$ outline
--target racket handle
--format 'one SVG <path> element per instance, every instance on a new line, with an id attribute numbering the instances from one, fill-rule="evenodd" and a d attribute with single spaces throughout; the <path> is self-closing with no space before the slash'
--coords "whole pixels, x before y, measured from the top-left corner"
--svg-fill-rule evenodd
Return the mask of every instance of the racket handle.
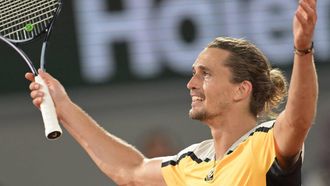
<path id="1" fill-rule="evenodd" d="M 45 134 L 47 139 L 50 140 L 54 140 L 60 137 L 62 133 L 57 117 L 56 111 L 55 108 L 54 103 L 50 95 L 49 90 L 46 84 L 42 78 L 39 75 L 35 77 L 35 81 L 40 84 L 41 84 L 41 90 L 44 94 L 43 100 L 40 106 L 40 108 L 42 115 L 43 120 L 45 129 Z"/>

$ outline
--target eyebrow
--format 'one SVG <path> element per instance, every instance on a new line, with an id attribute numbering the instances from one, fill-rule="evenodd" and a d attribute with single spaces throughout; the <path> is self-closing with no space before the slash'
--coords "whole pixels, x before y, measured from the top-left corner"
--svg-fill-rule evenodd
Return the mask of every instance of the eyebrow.
<path id="1" fill-rule="evenodd" d="M 209 68 L 204 65 L 198 64 L 200 65 L 193 65 L 192 68 L 194 70 L 196 68 L 200 69 L 204 71 L 211 71 L 210 68 Z"/>

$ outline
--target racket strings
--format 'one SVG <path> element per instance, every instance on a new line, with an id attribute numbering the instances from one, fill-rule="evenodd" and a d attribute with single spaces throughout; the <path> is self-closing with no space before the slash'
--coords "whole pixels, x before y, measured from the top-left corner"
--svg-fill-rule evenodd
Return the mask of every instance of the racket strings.
<path id="1" fill-rule="evenodd" d="M 8 33 L 4 35 L 5 37 L 17 32 L 28 29 L 25 26 L 30 23 L 31 25 L 32 26 L 34 26 L 37 30 L 37 32 L 43 31 L 46 26 L 44 26 L 46 21 L 51 19 L 53 18 L 52 16 L 45 18 L 41 19 L 41 16 L 47 15 L 47 14 L 56 10 L 56 8 L 50 11 L 46 12 L 30 18 L 26 20 L 18 20 L 21 21 L 17 23 L 16 24 L 17 20 L 12 21 L 7 24 L 4 25 L 6 26 L 10 25 L 1 31 L 5 32 L 8 30 L 13 30 L 13 32 Z M 39 23 L 45 23 L 40 25 Z M 33 20 L 32 24 L 31 21 L 31 20 Z M 36 14 L 32 14 L 30 15 L 34 15 Z M 0 25 L 0 26 L 4 26 L 2 25 Z M 15 24 L 13 25 L 10 24 Z M 25 27 L 22 27 L 23 26 Z"/>
<path id="2" fill-rule="evenodd" d="M 13 18 L 13 16 L 17 17 L 21 17 L 25 15 L 25 16 L 29 16 L 29 14 L 33 14 L 35 12 L 31 12 L 37 10 L 41 8 L 44 8 L 39 11 L 43 11 L 43 9 L 47 9 L 49 7 L 44 7 L 43 4 L 36 6 L 30 1 L 29 1 L 25 4 L 20 4 L 20 7 L 8 7 L 4 10 L 2 10 L 3 14 L 3 16 L 1 16 L 2 20 L 2 22 L 6 22 L 11 19 Z M 48 0 L 42 0 L 44 1 L 40 1 L 40 3 L 47 1 Z M 24 3 L 24 1 L 22 1 L 19 3 Z M 32 7 L 29 7 L 29 5 L 32 5 Z M 24 6 L 23 8 L 21 7 Z"/>
<path id="3" fill-rule="evenodd" d="M 0 35 L 13 40 L 26 40 L 31 39 L 38 35 L 42 32 L 46 30 L 51 22 L 60 4 L 58 0 L 4 0 L 0 2 Z"/>
<path id="4" fill-rule="evenodd" d="M 0 3 L 1 8 L 2 7 L 0 15 L 2 15 L 9 11 L 11 11 L 11 12 L 16 10 L 23 7 L 21 6 L 25 4 L 24 3 L 28 2 L 33 3 L 32 1 L 22 0 L 23 1 L 18 0 L 14 0 L 12 1 L 11 2 L 6 4 L 6 1 L 3 2 L 5 3 Z"/>
<path id="5" fill-rule="evenodd" d="M 50 15 L 47 13 L 50 13 L 55 10 L 57 9 L 55 8 L 49 11 L 50 7 L 54 5 L 56 5 L 56 1 L 55 4 L 49 4 L 48 2 L 48 6 L 45 6 L 45 2 L 47 2 L 47 0 L 42 0 L 44 1 L 39 1 L 39 5 L 37 4 L 31 4 L 31 1 L 30 1 L 26 4 L 20 4 L 22 6 L 18 7 L 16 5 L 16 9 L 13 8 L 11 6 L 7 7 L 12 10 L 7 15 L 2 17 L 2 22 L 5 22 L 6 24 L 0 26 L 7 27 L 9 26 L 7 25 L 11 25 L 19 20 L 21 21 L 22 19 L 19 18 L 23 18 L 28 19 L 29 20 L 38 18 L 39 19 L 45 15 Z M 33 16 L 40 12 L 47 11 L 48 9 L 48 12 L 41 14 L 39 14 L 40 17 L 37 16 Z M 22 9 L 17 10 L 17 8 L 20 8 Z M 24 3 L 22 0 L 21 3 Z M 23 6 L 25 6 L 22 8 L 21 8 L 21 7 Z M 23 20 L 24 22 L 25 20 L 23 19 Z M 6 18 L 8 19 L 3 19 Z"/>

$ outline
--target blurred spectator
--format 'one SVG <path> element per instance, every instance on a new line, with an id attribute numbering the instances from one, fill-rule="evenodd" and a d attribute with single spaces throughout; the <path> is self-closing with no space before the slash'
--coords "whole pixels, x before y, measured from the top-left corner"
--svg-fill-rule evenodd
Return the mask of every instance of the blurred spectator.
<path id="1" fill-rule="evenodd" d="M 168 129 L 157 128 L 144 132 L 142 139 L 142 143 L 139 145 L 142 152 L 146 157 L 151 158 L 156 157 L 167 156 L 172 155 L 177 153 L 180 146 L 179 140 L 176 137 L 173 133 L 168 131 Z"/>

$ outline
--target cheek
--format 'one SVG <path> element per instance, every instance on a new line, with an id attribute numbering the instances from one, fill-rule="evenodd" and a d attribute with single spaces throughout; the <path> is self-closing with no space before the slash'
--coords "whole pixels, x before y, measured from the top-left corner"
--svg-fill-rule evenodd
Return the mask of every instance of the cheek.
<path id="1" fill-rule="evenodd" d="M 228 86 L 221 86 L 217 85 L 219 86 L 215 86 L 211 89 L 205 92 L 206 100 L 207 105 L 212 105 L 216 106 L 230 103 L 232 101 L 233 95 L 232 87 Z"/>
<path id="2" fill-rule="evenodd" d="M 208 87 L 208 89 L 205 89 L 205 98 L 206 104 L 211 106 L 212 105 L 217 105 L 217 104 L 220 100 L 220 98 L 221 100 L 223 96 L 224 98 L 224 93 L 225 92 L 221 91 L 221 87 L 212 86 L 214 87 L 210 88 L 212 87 Z"/>

